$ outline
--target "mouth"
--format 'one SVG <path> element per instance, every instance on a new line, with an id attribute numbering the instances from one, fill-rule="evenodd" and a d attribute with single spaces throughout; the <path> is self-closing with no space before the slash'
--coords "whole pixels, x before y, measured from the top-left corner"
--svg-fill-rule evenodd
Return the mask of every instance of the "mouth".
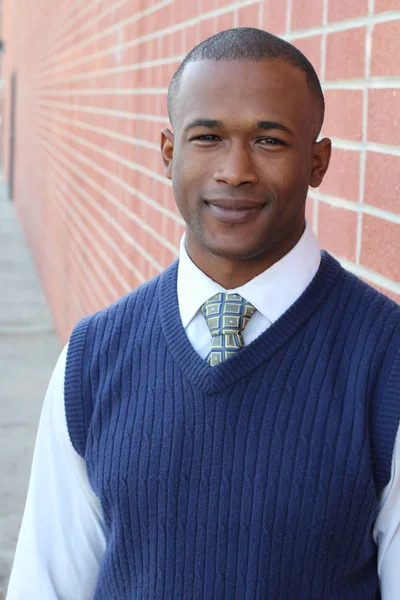
<path id="1" fill-rule="evenodd" d="M 258 217 L 266 204 L 261 204 L 257 202 L 249 200 L 217 199 L 219 200 L 206 200 L 205 204 L 212 215 L 220 221 L 226 223 L 239 224 L 246 223 Z"/>

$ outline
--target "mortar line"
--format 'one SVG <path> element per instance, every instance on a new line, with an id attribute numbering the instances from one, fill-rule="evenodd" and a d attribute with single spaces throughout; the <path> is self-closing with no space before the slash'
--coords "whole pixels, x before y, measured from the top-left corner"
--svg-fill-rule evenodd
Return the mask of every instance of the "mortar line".
<path id="1" fill-rule="evenodd" d="M 286 31 L 286 35 L 289 35 L 291 30 L 291 23 L 293 4 L 293 0 L 287 0 L 286 13 L 286 25 L 285 27 Z"/>
<path id="2" fill-rule="evenodd" d="M 90 205 L 94 207 L 97 211 L 119 234 L 123 238 L 138 251 L 137 252 L 146 258 L 141 245 L 136 242 L 118 223 L 114 217 L 108 212 L 75 182 L 71 176 L 66 173 L 65 167 L 58 162 L 53 155 L 49 155 L 52 163 L 58 167 L 53 167 L 56 172 L 64 179 L 62 184 L 54 180 L 55 184 L 59 185 L 75 205 L 77 210 L 85 213 L 85 216 L 92 216 L 85 206 L 80 202 L 75 202 L 73 197 L 68 189 L 68 185 L 70 186 L 86 200 Z M 93 225 L 107 243 L 113 250 L 121 262 L 134 273 L 135 277 L 144 281 L 144 277 L 120 250 L 116 243 L 104 230 L 99 223 L 97 219 L 92 219 Z"/>
<path id="3" fill-rule="evenodd" d="M 175 33 L 181 30 L 213 17 L 222 15 L 233 11 L 237 8 L 249 6 L 256 4 L 259 0 L 236 0 L 230 4 L 210 11 L 204 14 L 193 17 L 187 20 L 137 38 L 129 43 L 129 47 L 139 45 L 143 42 L 152 40 L 173 33 Z M 54 56 L 54 63 L 58 62 L 62 59 L 64 55 L 88 45 L 114 32 L 128 24 L 156 11 L 165 4 L 171 3 L 174 0 L 164 0 L 164 2 L 149 8 L 141 13 L 137 13 L 131 17 L 112 26 L 70 48 L 62 53 Z M 113 52 L 114 48 L 109 52 Z M 42 69 L 44 72 L 46 69 Z"/>
<path id="4" fill-rule="evenodd" d="M 371 20 L 367 27 L 366 35 L 365 58 L 365 79 L 367 83 L 370 78 L 371 65 L 372 41 L 373 24 Z M 363 148 L 360 155 L 360 170 L 359 193 L 359 203 L 362 208 L 364 202 L 366 167 L 367 151 Z M 369 95 L 368 88 L 363 91 L 363 100 L 362 141 L 367 144 L 368 138 Z M 363 219 L 363 211 L 361 210 L 358 215 L 356 247 L 356 265 L 360 264 L 361 253 L 362 249 Z M 370 18 L 374 13 L 374 0 L 368 0 L 368 12 Z"/>
<path id="5" fill-rule="evenodd" d="M 65 199 L 65 203 L 70 207 L 70 201 L 75 209 L 72 213 L 76 216 L 80 213 L 81 216 L 80 221 L 82 225 L 81 229 L 87 231 L 87 237 L 107 266 L 109 270 L 117 280 L 125 292 L 128 292 L 131 288 L 128 281 L 122 276 L 120 270 L 108 256 L 100 244 L 97 243 L 90 231 L 91 227 L 102 233 L 101 238 L 112 248 L 117 245 L 115 243 L 111 244 L 109 240 L 111 240 L 102 229 L 97 220 L 93 218 L 81 204 L 75 200 L 74 196 L 69 192 L 62 189 L 61 185 L 57 181 L 53 179 L 54 189 L 60 191 Z M 91 226 L 87 226 L 82 219 L 88 220 Z M 122 254 L 120 251 L 117 255 L 118 259 L 122 261 L 120 257 Z M 132 264 L 124 265 L 131 269 Z"/>
<path id="6" fill-rule="evenodd" d="M 303 38 L 330 33 L 338 32 L 365 26 L 372 20 L 377 23 L 394 21 L 400 19 L 400 11 L 395 11 L 388 13 L 380 13 L 371 17 L 361 17 L 340 22 L 329 23 L 320 27 L 314 27 L 296 30 L 285 34 L 284 37 L 289 41 L 296 38 Z M 225 14 L 232 11 L 237 6 L 242 6 L 245 4 L 236 2 L 235 3 L 216 9 L 197 18 L 193 18 L 188 20 L 134 39 L 121 45 L 122 50 L 139 45 L 144 42 L 160 38 L 175 32 L 184 30 L 188 27 L 208 18 Z M 43 73 L 53 73 L 58 71 L 62 71 L 66 68 L 75 66 L 113 53 L 115 49 L 114 45 L 106 50 L 77 59 L 69 62 L 61 61 L 63 54 L 54 57 L 54 63 L 58 63 L 58 66 L 42 69 L 33 74 L 33 79 Z M 128 24 L 133 20 L 136 20 L 136 15 L 97 34 L 93 39 L 90 38 L 73 46 L 63 53 L 68 54 L 94 42 L 105 35 L 105 32 L 111 33 Z M 247 0 L 246 5 L 251 5 L 259 0 Z M 291 6 L 292 0 L 288 0 Z"/>
<path id="7" fill-rule="evenodd" d="M 151 234 L 167 248 L 172 252 L 177 252 L 176 247 L 166 240 L 158 236 L 157 232 L 148 226 L 136 214 L 131 211 L 121 202 L 111 194 L 107 192 L 83 171 L 67 158 L 63 156 L 62 159 L 72 171 L 76 171 L 77 175 L 103 195 L 103 197 L 119 210 L 120 210 L 130 219 L 134 221 Z M 134 197 L 158 211 L 163 215 L 182 226 L 183 222 L 181 217 L 171 212 L 150 199 L 141 192 L 130 186 L 107 170 L 99 167 L 94 163 L 90 166 L 96 171 L 112 179 Z M 58 146 L 65 146 L 64 150 L 71 154 L 75 157 L 76 155 L 68 145 L 58 142 Z M 47 139 L 42 142 L 51 147 L 52 152 L 57 144 L 53 142 L 52 145 Z M 82 156 L 83 162 L 90 163 L 94 162 Z M 62 156 L 59 152 L 55 152 L 58 156 Z"/>
<path id="8" fill-rule="evenodd" d="M 96 290 L 96 294 L 98 299 L 103 306 L 105 306 L 109 303 L 109 299 L 103 295 L 98 281 L 104 282 L 106 288 L 111 289 L 109 283 L 105 278 L 102 270 L 96 259 L 84 243 L 83 237 L 72 218 L 68 204 L 61 198 L 59 204 L 57 201 L 57 211 L 61 203 L 64 207 L 64 210 L 62 214 L 69 219 L 71 224 L 68 229 L 71 237 L 73 239 L 80 250 L 80 252 L 75 254 L 74 264 L 85 265 L 87 273 L 86 281 L 92 281 L 92 292 Z M 97 279 L 89 265 L 82 257 L 82 252 L 94 267 L 94 271 L 98 273 L 100 279 Z M 57 189 L 54 191 L 57 198 L 61 197 Z"/>

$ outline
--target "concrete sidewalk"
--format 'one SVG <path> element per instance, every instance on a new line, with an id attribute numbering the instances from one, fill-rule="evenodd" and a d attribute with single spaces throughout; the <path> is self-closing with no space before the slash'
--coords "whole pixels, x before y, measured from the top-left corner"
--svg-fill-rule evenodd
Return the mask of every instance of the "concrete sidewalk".
<path id="1" fill-rule="evenodd" d="M 32 455 L 41 407 L 48 382 L 61 348 L 53 327 L 52 321 L 37 278 L 32 260 L 25 245 L 14 207 L 5 197 L 5 185 L 0 181 L 0 393 L 0 600 L 4 600 L 27 491 Z"/>

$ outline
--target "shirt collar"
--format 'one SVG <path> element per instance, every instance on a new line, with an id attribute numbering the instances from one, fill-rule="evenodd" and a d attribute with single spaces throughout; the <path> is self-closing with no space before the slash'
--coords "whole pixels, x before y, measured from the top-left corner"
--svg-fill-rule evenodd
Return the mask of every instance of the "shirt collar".
<path id="1" fill-rule="evenodd" d="M 305 290 L 315 275 L 319 267 L 321 258 L 319 244 L 310 226 L 306 223 L 304 233 L 292 250 L 276 263 L 259 275 L 242 286 L 231 290 L 227 290 L 211 279 L 194 264 L 187 253 L 185 245 L 185 235 L 181 238 L 177 286 L 179 308 L 183 327 L 186 328 L 204 303 L 215 294 L 222 292 L 238 293 L 248 301 L 267 319 L 273 324 L 299 297 Z"/>

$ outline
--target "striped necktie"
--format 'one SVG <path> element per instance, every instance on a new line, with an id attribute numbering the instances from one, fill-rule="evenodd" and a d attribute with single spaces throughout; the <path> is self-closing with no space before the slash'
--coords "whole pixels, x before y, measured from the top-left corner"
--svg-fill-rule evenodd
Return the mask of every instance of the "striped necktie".
<path id="1" fill-rule="evenodd" d="M 254 313 L 256 309 L 242 297 L 238 294 L 218 293 L 203 304 L 201 308 L 202 313 L 205 318 L 212 337 L 212 348 L 206 360 L 212 367 L 232 356 L 241 350 L 244 346 L 244 342 L 242 333 L 247 323 Z"/>

